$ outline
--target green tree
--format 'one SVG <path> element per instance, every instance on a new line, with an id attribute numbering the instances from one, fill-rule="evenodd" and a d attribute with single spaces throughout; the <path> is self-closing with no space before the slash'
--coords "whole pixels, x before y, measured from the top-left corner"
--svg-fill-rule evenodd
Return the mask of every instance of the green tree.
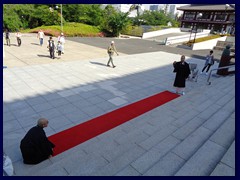
<path id="1" fill-rule="evenodd" d="M 24 5 L 6 4 L 4 4 L 3 7 L 3 26 L 4 28 L 8 28 L 11 31 L 16 31 L 17 29 L 24 28 L 28 27 L 28 22 L 29 14 L 33 6 L 31 5 L 22 6 Z"/>
<path id="2" fill-rule="evenodd" d="M 128 13 L 124 13 L 121 12 L 117 13 L 109 17 L 108 21 L 108 25 L 110 29 L 109 29 L 112 33 L 113 36 L 119 36 L 120 32 L 125 28 L 126 28 L 129 23 Z"/>
<path id="3" fill-rule="evenodd" d="M 128 11 L 127 13 L 117 12 L 111 5 L 107 5 L 109 6 L 106 6 L 103 12 L 103 17 L 104 17 L 102 21 L 101 28 L 104 32 L 111 36 L 119 36 L 120 32 L 126 28 L 129 25 L 130 21 L 128 17 L 129 13 Z"/>
<path id="4" fill-rule="evenodd" d="M 24 29 L 29 28 L 33 28 L 44 25 L 53 25 L 60 24 L 61 18 L 61 16 L 58 8 L 52 11 L 50 11 L 49 7 L 53 6 L 55 7 L 56 5 L 47 4 L 43 5 L 35 4 L 4 4 L 3 7 L 4 10 L 3 15 L 3 24 L 4 28 L 7 28 L 12 31 L 23 28 Z"/>
<path id="5" fill-rule="evenodd" d="M 100 25 L 103 18 L 103 11 L 100 6 L 102 6 L 99 4 L 69 4 L 62 6 L 64 7 L 63 11 L 64 17 L 67 21 L 68 22 L 76 22 L 83 23 L 91 25 L 98 26 Z"/>
<path id="6" fill-rule="evenodd" d="M 143 21 L 142 23 L 146 25 L 149 25 L 156 26 L 162 25 L 166 26 L 168 22 L 171 22 L 173 26 L 177 26 L 178 25 L 177 21 L 170 17 L 172 16 L 168 15 L 167 15 L 163 12 L 165 11 L 145 11 L 140 17 Z"/>

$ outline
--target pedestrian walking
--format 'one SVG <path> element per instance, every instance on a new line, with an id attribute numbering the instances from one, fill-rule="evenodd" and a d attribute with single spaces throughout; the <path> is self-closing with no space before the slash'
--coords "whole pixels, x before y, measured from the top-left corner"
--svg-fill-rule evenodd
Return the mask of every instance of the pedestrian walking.
<path id="1" fill-rule="evenodd" d="M 9 47 L 10 45 L 10 33 L 8 29 L 6 29 L 5 34 L 6 43 Z"/>
<path id="2" fill-rule="evenodd" d="M 55 59 L 54 50 L 55 52 L 55 46 L 54 41 L 52 37 L 53 36 L 50 36 L 48 42 L 48 46 L 47 47 L 49 50 L 50 54 L 50 58 Z"/>
<path id="3" fill-rule="evenodd" d="M 53 148 L 56 146 L 50 141 L 49 141 L 47 137 L 43 128 L 47 127 L 49 122 L 48 120 L 44 118 L 40 118 L 37 123 L 37 126 L 33 127 L 29 130 L 25 136 L 21 141 L 20 145 L 20 149 L 23 157 L 23 162 L 26 164 L 37 164 L 49 158 L 51 158 L 53 153 Z"/>
<path id="4" fill-rule="evenodd" d="M 174 67 L 174 71 L 172 71 L 176 73 L 176 75 L 174 83 L 174 87 L 176 87 L 176 93 L 179 94 L 183 95 L 185 94 L 184 89 L 185 91 L 185 82 L 188 77 L 189 76 L 191 72 L 190 71 L 189 64 L 185 62 L 185 56 L 183 55 L 182 54 L 180 62 L 178 62 L 174 61 L 173 65 Z"/>
<path id="5" fill-rule="evenodd" d="M 107 65 L 107 66 L 111 66 L 109 65 L 111 61 L 111 63 L 113 68 L 117 67 L 113 64 L 113 61 L 112 56 L 114 55 L 114 51 L 117 55 L 119 55 L 116 49 L 114 41 L 111 41 L 111 43 L 107 50 L 107 52 L 109 55 L 109 59 Z"/>
<path id="6" fill-rule="evenodd" d="M 59 56 L 61 56 L 62 52 L 62 45 L 60 41 L 58 41 L 57 48 L 58 57 Z"/>
<path id="7" fill-rule="evenodd" d="M 210 53 L 206 56 L 206 59 L 205 64 L 201 72 L 201 75 L 203 73 L 206 68 L 206 73 L 204 74 L 208 75 L 208 72 L 210 68 L 214 63 L 213 49 L 212 51 L 211 49 Z"/>
<path id="8" fill-rule="evenodd" d="M 15 35 L 17 39 L 17 43 L 20 48 L 21 45 L 21 38 L 22 34 L 18 31 L 17 32 Z"/>
<path id="9" fill-rule="evenodd" d="M 61 43 L 62 49 L 61 53 L 62 52 L 63 55 L 64 53 L 64 49 L 65 41 L 65 37 L 63 33 L 61 33 L 59 37 L 58 35 L 58 41 L 62 42 Z"/>
<path id="10" fill-rule="evenodd" d="M 43 44 L 43 40 L 45 35 L 43 31 L 40 29 L 37 35 L 37 38 L 39 38 L 40 44 L 41 47 Z"/>

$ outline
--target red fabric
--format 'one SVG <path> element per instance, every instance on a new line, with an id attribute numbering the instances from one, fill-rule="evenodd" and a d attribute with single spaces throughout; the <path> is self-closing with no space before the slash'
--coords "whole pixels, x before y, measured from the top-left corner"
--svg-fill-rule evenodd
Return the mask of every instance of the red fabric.
<path id="1" fill-rule="evenodd" d="M 160 93 L 144 99 L 134 103 L 128 105 L 113 111 L 90 120 L 78 125 L 55 134 L 49 137 L 49 140 L 55 144 L 54 152 L 54 156 L 63 152 L 90 139 L 109 130 L 130 120 L 147 112 L 180 96 L 169 91 L 165 91 Z"/>

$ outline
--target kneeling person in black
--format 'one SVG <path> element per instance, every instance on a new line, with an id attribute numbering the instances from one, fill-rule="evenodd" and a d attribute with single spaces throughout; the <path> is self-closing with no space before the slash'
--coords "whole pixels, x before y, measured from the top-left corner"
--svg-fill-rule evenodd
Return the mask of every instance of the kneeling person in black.
<path id="1" fill-rule="evenodd" d="M 48 126 L 48 120 L 44 118 L 40 118 L 38 121 L 37 126 L 34 127 L 29 130 L 25 136 L 21 141 L 20 147 L 22 154 L 23 158 L 23 162 L 26 164 L 37 164 L 47 159 L 52 157 L 53 152 L 53 148 L 56 146 L 51 142 L 49 141 L 43 129 L 44 128 Z"/>

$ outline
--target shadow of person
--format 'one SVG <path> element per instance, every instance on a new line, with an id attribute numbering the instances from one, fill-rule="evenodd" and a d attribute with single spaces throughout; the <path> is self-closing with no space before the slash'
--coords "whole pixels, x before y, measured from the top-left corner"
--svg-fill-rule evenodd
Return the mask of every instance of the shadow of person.
<path id="1" fill-rule="evenodd" d="M 40 46 L 40 44 L 36 43 L 31 43 L 32 45 L 36 45 Z"/>
<path id="2" fill-rule="evenodd" d="M 90 61 L 91 64 L 94 64 L 102 66 L 106 66 L 106 64 L 97 62 L 92 62 Z"/>
<path id="3" fill-rule="evenodd" d="M 41 55 L 39 54 L 36 56 L 41 57 L 49 57 L 49 55 Z"/>

